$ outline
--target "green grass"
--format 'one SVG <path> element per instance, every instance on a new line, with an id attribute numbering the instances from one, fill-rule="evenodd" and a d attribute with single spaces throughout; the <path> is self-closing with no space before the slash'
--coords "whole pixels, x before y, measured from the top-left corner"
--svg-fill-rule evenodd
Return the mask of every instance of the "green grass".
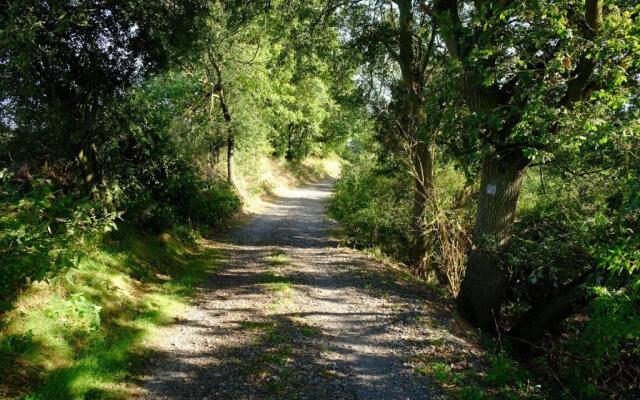
<path id="1" fill-rule="evenodd" d="M 302 335 L 307 336 L 318 336 L 322 333 L 321 332 L 318 328 L 312 327 L 314 326 L 300 324 L 298 327 L 298 330 Z"/>
<path id="2" fill-rule="evenodd" d="M 194 292 L 194 286 L 213 270 L 220 256 L 215 250 L 183 243 L 168 234 L 160 236 L 150 236 L 127 229 L 99 244 L 86 244 L 78 265 L 48 282 L 33 284 L 17 298 L 13 310 L 3 316 L 0 337 L 0 398 L 20 398 L 26 400 L 122 399 L 131 397 L 134 388 L 127 383 L 147 354 L 157 328 L 172 321 L 185 306 L 185 300 Z"/>
<path id="3" fill-rule="evenodd" d="M 275 254 L 267 257 L 267 261 L 269 261 L 272 266 L 282 266 L 288 264 L 291 260 L 291 258 L 286 254 L 282 252 L 279 252 Z"/>
<path id="4" fill-rule="evenodd" d="M 262 285 L 270 290 L 277 292 L 289 291 L 292 287 L 292 284 L 287 277 L 279 275 L 279 274 L 273 271 L 267 271 L 261 275 L 261 285 Z"/>
<path id="5" fill-rule="evenodd" d="M 441 384 L 447 385 L 451 385 L 456 383 L 461 380 L 462 375 L 459 373 L 453 371 L 450 366 L 445 364 L 441 362 L 432 362 L 430 365 L 417 367 L 415 370 L 415 372 L 421 375 L 425 375 L 431 377 Z"/>
<path id="6" fill-rule="evenodd" d="M 442 392 L 449 398 L 468 400 L 501 399 L 538 399 L 545 398 L 539 385 L 535 385 L 525 368 L 517 363 L 502 352 L 487 357 L 488 365 L 481 366 L 477 365 L 473 368 L 463 368 L 457 365 L 458 358 L 447 352 L 444 343 L 431 343 L 435 346 L 444 346 L 443 352 L 437 361 L 432 358 L 423 358 L 419 357 L 415 359 L 414 373 L 428 377 L 430 384 L 436 384 Z"/>
<path id="7" fill-rule="evenodd" d="M 283 276 L 275 270 L 275 268 L 284 266 L 292 262 L 290 257 L 284 250 L 278 249 L 272 254 L 264 258 L 272 268 L 261 275 L 261 284 L 270 290 L 276 292 L 286 292 L 292 289 L 292 284 L 286 276 Z"/>
<path id="8" fill-rule="evenodd" d="M 288 291 L 292 288 L 292 284 L 289 282 L 274 282 L 272 283 L 266 283 L 265 286 L 267 287 L 271 290 L 275 292 L 279 292 Z"/>

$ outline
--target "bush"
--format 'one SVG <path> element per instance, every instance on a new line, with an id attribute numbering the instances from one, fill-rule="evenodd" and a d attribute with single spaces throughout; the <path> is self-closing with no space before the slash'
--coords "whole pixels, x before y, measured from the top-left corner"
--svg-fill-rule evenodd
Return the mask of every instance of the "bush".
<path id="1" fill-rule="evenodd" d="M 565 348 L 569 359 L 576 358 L 580 360 L 565 375 L 578 394 L 586 397 L 598 391 L 612 395 L 616 392 L 622 399 L 638 391 L 637 377 L 640 372 L 640 278 L 640 236 L 636 235 L 625 236 L 619 232 L 619 239 L 611 245 L 603 245 L 595 251 L 598 267 L 609 277 L 591 288 L 595 298 L 589 310 L 589 319 L 576 330 L 576 336 L 567 341 Z M 582 385 L 585 380 L 592 381 L 592 385 Z"/>
<path id="2" fill-rule="evenodd" d="M 6 299 L 29 282 L 46 279 L 61 269 L 72 266 L 76 261 L 75 244 L 90 236 L 98 236 L 115 228 L 115 220 L 120 214 L 105 210 L 89 199 L 85 198 L 77 198 L 56 188 L 52 181 L 44 178 L 36 178 L 31 182 L 22 182 L 12 181 L 12 175 L 6 170 L 1 170 L 0 175 L 0 260 L 2 260 L 2 274 L 0 274 L 0 298 Z"/>
<path id="3" fill-rule="evenodd" d="M 219 224 L 239 210 L 241 205 L 240 200 L 232 186 L 224 182 L 220 182 L 216 184 L 206 185 L 202 182 L 197 180 L 181 180 L 169 189 L 172 197 L 172 201 L 176 206 L 176 211 L 179 216 L 193 223 L 200 225 L 215 225 Z"/>
<path id="4" fill-rule="evenodd" d="M 216 225 L 239 209 L 240 203 L 238 196 L 226 182 L 218 181 L 207 181 L 196 164 L 183 153 L 176 139 L 166 127 L 143 123 L 135 128 L 124 132 L 123 137 L 107 146 L 103 151 L 105 179 L 111 186 L 108 190 L 112 195 L 115 207 L 125 211 L 124 219 L 153 231 L 159 232 L 180 224 L 205 225 Z"/>
<path id="5" fill-rule="evenodd" d="M 509 305 L 506 309 L 508 315 L 514 315 L 543 303 L 563 290 L 565 286 L 587 271 L 594 270 L 584 285 L 585 298 L 579 302 L 578 313 L 560 328 L 560 335 L 549 336 L 544 346 L 546 361 L 563 386 L 559 391 L 567 391 L 577 398 L 625 398 L 625 394 L 637 389 L 635 378 L 640 372 L 640 275 L 638 264 L 640 257 L 640 217 L 635 186 L 613 175 L 590 176 L 584 179 L 575 179 L 569 184 L 552 175 L 544 182 L 528 177 L 524 193 L 527 204 L 516 224 L 516 234 L 512 240 L 504 261 L 510 268 L 513 285 L 508 293 Z"/>
<path id="6" fill-rule="evenodd" d="M 341 222 L 352 244 L 359 247 L 380 246 L 384 252 L 400 259 L 406 259 L 411 242 L 411 215 L 413 196 L 409 175 L 400 173 L 385 174 L 381 171 L 376 171 L 367 161 L 353 164 L 343 169 L 343 175 L 334 187 L 335 193 L 330 205 L 330 213 Z"/>
<path id="7" fill-rule="evenodd" d="M 168 229 L 175 225 L 188 224 L 195 226 L 210 226 L 219 224 L 239 210 L 241 206 L 240 200 L 233 187 L 224 182 L 219 182 L 208 183 L 191 172 L 192 171 L 174 171 L 175 178 L 161 184 L 150 187 L 138 187 L 136 191 L 128 193 L 121 206 L 126 207 L 125 217 L 135 223 L 153 231 L 160 231 Z"/>

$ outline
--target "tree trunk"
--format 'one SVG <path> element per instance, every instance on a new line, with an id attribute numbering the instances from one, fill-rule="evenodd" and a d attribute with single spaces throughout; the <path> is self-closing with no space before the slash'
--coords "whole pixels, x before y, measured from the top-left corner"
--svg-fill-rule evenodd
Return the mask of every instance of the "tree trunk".
<path id="1" fill-rule="evenodd" d="M 502 297 L 506 279 L 499 260 L 499 256 L 506 246 L 510 238 L 518 199 L 524 174 L 528 161 L 521 153 L 506 159 L 499 159 L 494 155 L 487 156 L 483 162 L 481 182 L 473 238 L 473 248 L 470 254 L 466 273 L 457 300 L 458 309 L 462 316 L 474 325 L 486 331 L 495 332 Z"/>
<path id="2" fill-rule="evenodd" d="M 429 204 L 435 198 L 434 189 L 434 176 L 435 146 L 419 141 L 415 146 L 412 156 L 412 166 L 414 170 L 414 199 L 412 223 L 414 234 L 416 239 L 412 251 L 412 255 L 414 259 L 420 262 L 425 253 L 426 249 L 425 239 L 423 235 L 423 218 Z"/>
<path id="3" fill-rule="evenodd" d="M 415 42 L 413 4 L 412 0 L 397 0 L 398 12 L 398 50 L 397 54 L 391 51 L 392 55 L 397 61 L 400 67 L 405 89 L 406 110 L 403 130 L 411 142 L 411 166 L 414 176 L 414 201 L 412 221 L 413 235 L 415 239 L 412 251 L 412 257 L 416 262 L 421 262 L 426 250 L 423 232 L 423 216 L 429 204 L 435 198 L 434 187 L 434 169 L 435 147 L 431 142 L 430 135 L 420 135 L 425 130 L 424 99 L 424 72 L 430 56 L 435 38 L 433 33 L 427 51 L 421 56 L 414 51 Z"/>
<path id="4" fill-rule="evenodd" d="M 227 125 L 228 132 L 227 143 L 227 179 L 230 185 L 235 185 L 234 160 L 234 156 L 235 144 L 233 128 L 231 122 L 232 120 L 229 108 L 224 94 L 222 74 L 221 67 L 217 58 L 211 50 L 208 54 L 209 60 L 215 71 L 217 77 L 217 81 L 213 86 L 212 94 L 217 93 L 223 117 Z"/>
<path id="5" fill-rule="evenodd" d="M 289 132 L 287 145 L 287 149 L 285 154 L 285 158 L 288 162 L 293 160 L 293 138 L 295 130 L 295 129 L 291 123 L 289 127 Z"/>
<path id="6" fill-rule="evenodd" d="M 99 180 L 97 176 L 98 167 L 97 166 L 96 151 L 93 145 L 85 146 L 79 151 L 77 158 L 82 176 L 85 189 L 92 199 L 97 200 L 99 196 L 97 185 Z"/>
<path id="7" fill-rule="evenodd" d="M 233 131 L 230 126 L 228 130 L 227 147 L 227 170 L 228 174 L 227 179 L 229 184 L 235 185 L 235 174 L 234 159 L 235 141 Z"/>
<path id="8" fill-rule="evenodd" d="M 229 184 L 234 185 L 235 181 L 234 168 L 234 159 L 235 141 L 233 129 L 232 124 L 232 120 L 231 116 L 222 87 L 220 83 L 217 88 L 218 95 L 223 117 L 227 125 L 228 134 L 227 141 L 227 179 Z"/>

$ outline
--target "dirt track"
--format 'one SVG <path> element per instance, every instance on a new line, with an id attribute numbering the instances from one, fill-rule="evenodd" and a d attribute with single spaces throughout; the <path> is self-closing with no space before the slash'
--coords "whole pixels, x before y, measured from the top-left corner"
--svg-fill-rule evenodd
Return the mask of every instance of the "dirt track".
<path id="1" fill-rule="evenodd" d="M 142 383 L 145 399 L 427 399 L 439 398 L 424 376 L 415 373 L 409 360 L 424 349 L 435 332 L 430 326 L 448 317 L 429 305 L 430 294 L 420 285 L 401 278 L 386 267 L 353 250 L 338 247 L 328 234 L 332 224 L 326 218 L 326 206 L 332 185 L 329 181 L 285 192 L 264 212 L 234 234 L 229 244 L 221 245 L 228 261 L 210 279 L 187 314 L 167 328 Z"/>

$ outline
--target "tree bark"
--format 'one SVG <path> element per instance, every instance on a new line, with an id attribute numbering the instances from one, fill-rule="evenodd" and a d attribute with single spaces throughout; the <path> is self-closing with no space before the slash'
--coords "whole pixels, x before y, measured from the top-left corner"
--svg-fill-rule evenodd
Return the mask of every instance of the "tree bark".
<path id="1" fill-rule="evenodd" d="M 227 179 L 229 184 L 233 185 L 235 181 L 234 170 L 234 161 L 235 141 L 233 129 L 231 123 L 231 115 L 228 108 L 224 94 L 224 92 L 221 85 L 218 85 L 217 91 L 222 113 L 228 129 L 227 136 Z"/>
<path id="2" fill-rule="evenodd" d="M 435 147 L 427 138 L 420 137 L 419 133 L 424 129 L 425 119 L 423 114 L 424 100 L 423 96 L 424 84 L 424 68 L 428 62 L 433 43 L 431 43 L 423 58 L 417 56 L 414 50 L 414 23 L 413 6 L 411 0 L 395 0 L 399 10 L 398 21 L 398 53 L 393 55 L 400 67 L 404 84 L 406 110 L 403 129 L 411 142 L 411 165 L 414 176 L 414 200 L 412 221 L 413 233 L 415 240 L 411 253 L 414 260 L 421 262 L 426 250 L 423 234 L 423 218 L 429 204 L 435 198 L 434 189 L 434 169 Z M 432 36 L 432 41 L 436 36 Z"/>
<path id="3" fill-rule="evenodd" d="M 576 102 L 582 100 L 585 96 L 585 89 L 596 67 L 596 61 L 593 57 L 593 55 L 583 54 L 580 59 L 570 81 L 569 80 L 567 91 L 561 103 L 563 105 L 567 107 L 572 108 Z M 586 40 L 591 41 L 595 40 L 603 22 L 602 10 L 603 0 L 586 0 L 585 5 L 585 25 L 583 35 Z"/>
<path id="4" fill-rule="evenodd" d="M 521 152 L 521 148 L 513 150 L 510 156 L 501 157 L 500 151 L 494 151 L 484 160 L 474 233 L 474 246 L 470 254 L 466 274 L 457 300 L 459 312 L 473 324 L 487 331 L 495 331 L 505 280 L 498 255 L 503 251 L 509 240 L 522 181 L 528 162 Z M 477 42 L 478 37 L 465 35 L 459 12 L 460 8 L 458 0 L 434 0 L 433 16 L 450 56 L 462 62 L 465 68 L 461 78 L 461 91 L 471 111 L 491 110 L 509 103 L 510 94 L 495 86 L 491 87 L 484 86 L 476 64 L 468 62 L 468 53 L 482 43 Z M 582 57 L 568 84 L 568 89 L 559 106 L 571 107 L 585 96 L 587 85 L 596 67 L 595 60 L 586 52 Z M 585 0 L 584 38 L 591 42 L 597 35 L 602 24 L 602 10 L 603 0 Z M 503 145 L 516 121 L 512 121 L 511 125 L 489 136 L 488 144 L 497 147 Z M 509 5 L 509 0 L 499 1 L 493 12 Z"/>
<path id="5" fill-rule="evenodd" d="M 412 157 L 412 166 L 414 170 L 414 198 L 412 224 L 416 241 L 415 242 L 412 251 L 412 255 L 415 260 L 420 261 L 424 255 L 426 250 L 426 245 L 423 233 L 423 219 L 430 202 L 434 200 L 434 182 L 435 146 L 421 141 L 418 141 L 414 147 Z"/>
<path id="6" fill-rule="evenodd" d="M 470 254 L 466 273 L 457 300 L 458 309 L 464 318 L 474 325 L 488 332 L 495 332 L 506 279 L 499 261 L 499 256 L 507 245 L 510 238 L 518 199 L 528 160 L 520 153 L 510 157 L 500 158 L 493 154 L 487 156 L 483 162 L 482 173 L 473 237 L 473 247 Z"/>
<path id="7" fill-rule="evenodd" d="M 215 94 L 218 98 L 223 117 L 227 125 L 228 132 L 227 133 L 227 179 L 229 184 L 234 185 L 235 181 L 234 155 L 235 149 L 235 139 L 233 129 L 231 122 L 232 120 L 229 108 L 224 93 L 221 67 L 216 56 L 215 56 L 211 50 L 208 53 L 209 60 L 214 69 L 218 81 L 213 86 L 212 95 Z"/>
<path id="8" fill-rule="evenodd" d="M 508 336 L 511 342 L 518 351 L 528 351 L 534 343 L 542 338 L 544 334 L 554 328 L 569 316 L 576 312 L 589 298 L 583 289 L 583 284 L 594 275 L 594 269 L 589 269 L 574 281 L 566 286 L 555 296 L 549 299 L 542 305 L 529 309 L 509 331 Z M 581 57 L 568 85 L 567 91 L 561 102 L 561 106 L 573 108 L 576 103 L 588 97 L 588 84 L 594 73 L 597 63 L 593 56 L 585 52 Z M 603 0 L 585 0 L 585 25 L 583 29 L 583 37 L 589 41 L 596 40 L 603 22 Z"/>
<path id="9" fill-rule="evenodd" d="M 289 126 L 289 132 L 287 145 L 287 149 L 285 155 L 285 159 L 288 161 L 292 161 L 294 157 L 293 154 L 293 138 L 295 130 L 295 128 L 292 123 Z"/>
<path id="10" fill-rule="evenodd" d="M 231 123 L 231 116 L 224 95 L 224 91 L 220 85 L 217 91 L 224 119 L 227 125 L 228 132 L 227 133 L 227 179 L 229 184 L 233 185 L 235 181 L 234 170 L 234 161 L 235 141 L 233 129 Z"/>
<path id="11" fill-rule="evenodd" d="M 99 194 L 97 185 L 99 180 L 98 176 L 98 166 L 96 154 L 96 150 L 94 145 L 86 145 L 79 152 L 77 158 L 86 192 L 90 195 L 93 200 L 97 200 L 99 198 Z"/>
<path id="12" fill-rule="evenodd" d="M 229 184 L 235 185 L 235 166 L 234 162 L 235 142 L 234 134 L 230 125 L 228 130 L 227 147 L 227 173 L 228 171 L 227 179 Z"/>
<path id="13" fill-rule="evenodd" d="M 481 184 L 478 197 L 472 249 L 469 255 L 466 272 L 457 299 L 458 312 L 472 324 L 488 332 L 496 332 L 500 306 L 506 282 L 506 278 L 501 266 L 499 256 L 509 242 L 522 182 L 528 161 L 519 148 L 509 152 L 493 151 L 484 158 L 481 174 Z M 434 17 L 451 57 L 465 62 L 469 49 L 476 43 L 465 43 L 462 34 L 463 29 L 457 0 L 437 0 L 434 4 Z M 471 111 L 484 111 L 494 109 L 506 103 L 509 98 L 496 87 L 485 87 L 482 82 L 482 77 L 475 65 L 471 65 L 465 69 L 460 78 L 460 89 Z M 500 137 L 508 137 L 508 126 L 505 132 L 494 132 L 493 141 L 500 142 Z"/>

